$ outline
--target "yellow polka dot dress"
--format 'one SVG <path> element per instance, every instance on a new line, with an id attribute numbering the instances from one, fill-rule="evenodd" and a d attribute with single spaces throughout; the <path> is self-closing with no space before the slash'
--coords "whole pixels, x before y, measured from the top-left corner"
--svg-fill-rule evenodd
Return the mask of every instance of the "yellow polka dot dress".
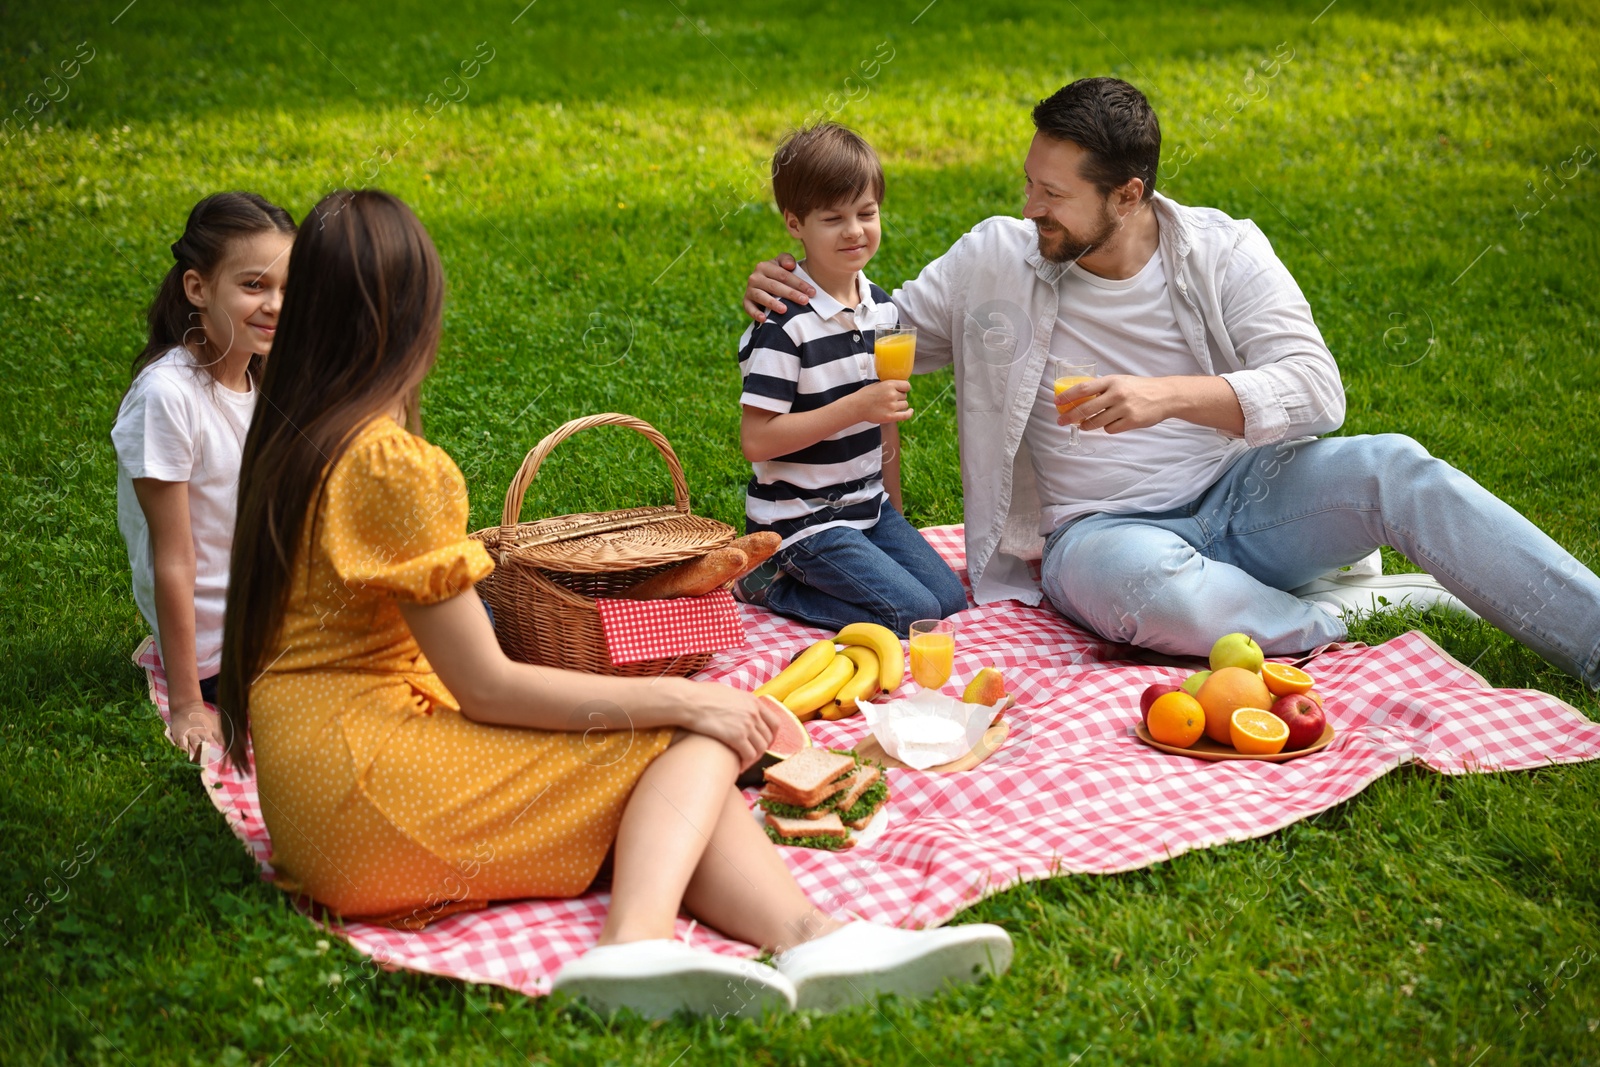
<path id="1" fill-rule="evenodd" d="M 432 670 L 399 612 L 400 601 L 429 605 L 466 593 L 494 567 L 481 545 L 466 537 L 468 505 L 464 479 L 448 455 L 383 417 L 365 426 L 337 462 L 299 546 L 280 635 L 250 693 L 251 725 L 258 785 L 280 888 L 312 898 L 344 917 L 412 927 L 498 899 L 576 896 L 590 884 L 613 842 L 624 805 L 640 774 L 670 741 L 670 729 L 582 735 L 484 725 L 469 720 Z"/>

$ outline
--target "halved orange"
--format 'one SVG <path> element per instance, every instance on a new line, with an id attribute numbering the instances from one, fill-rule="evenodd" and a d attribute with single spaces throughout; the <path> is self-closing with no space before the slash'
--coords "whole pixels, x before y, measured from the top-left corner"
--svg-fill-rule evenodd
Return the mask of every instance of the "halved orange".
<path id="1" fill-rule="evenodd" d="M 1271 693 L 1276 696 L 1307 692 L 1314 684 L 1314 679 L 1307 673 L 1291 665 L 1268 661 L 1261 668 L 1262 677 Z"/>
<path id="2" fill-rule="evenodd" d="M 1192 747 L 1205 730 L 1205 712 L 1198 700 L 1186 693 L 1179 691 L 1164 694 L 1153 702 L 1149 711 L 1146 726 L 1152 738 L 1163 744 L 1184 748 Z"/>
<path id="3" fill-rule="evenodd" d="M 1287 724 L 1269 711 L 1255 708 L 1238 708 L 1232 714 L 1230 724 L 1233 747 L 1240 753 L 1255 755 L 1272 755 L 1281 752 L 1289 736 L 1289 729 Z"/>

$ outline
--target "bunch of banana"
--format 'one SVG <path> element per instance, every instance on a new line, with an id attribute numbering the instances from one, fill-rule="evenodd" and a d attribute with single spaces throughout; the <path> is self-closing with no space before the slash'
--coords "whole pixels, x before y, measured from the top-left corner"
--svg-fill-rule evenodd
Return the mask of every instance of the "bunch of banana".
<path id="1" fill-rule="evenodd" d="M 878 696 L 881 691 L 880 685 L 881 665 L 877 653 L 865 647 L 851 645 L 843 648 L 839 655 L 854 664 L 854 674 L 835 695 L 831 704 L 824 706 L 821 710 L 822 717 L 831 720 L 841 719 L 855 714 L 859 711 L 858 701 L 869 700 Z"/>
<path id="2" fill-rule="evenodd" d="M 832 638 L 815 642 L 796 657 L 781 673 L 754 692 L 777 699 L 804 722 L 820 713 L 824 719 L 837 720 L 857 713 L 858 703 L 899 687 L 904 671 L 904 654 L 899 638 L 887 628 L 873 623 L 852 623 Z"/>
<path id="3" fill-rule="evenodd" d="M 836 635 L 834 641 L 849 646 L 860 646 L 873 650 L 879 661 L 881 691 L 890 693 L 899 686 L 903 677 L 905 663 L 903 650 L 900 639 L 894 632 L 881 625 L 873 623 L 854 623 L 847 626 Z"/>

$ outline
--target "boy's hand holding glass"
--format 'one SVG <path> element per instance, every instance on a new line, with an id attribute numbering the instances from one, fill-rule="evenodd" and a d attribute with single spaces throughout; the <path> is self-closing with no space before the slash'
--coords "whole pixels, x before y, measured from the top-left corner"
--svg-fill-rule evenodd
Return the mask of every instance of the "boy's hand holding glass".
<path id="1" fill-rule="evenodd" d="M 898 324 L 891 324 L 874 328 L 874 357 L 876 373 L 880 379 L 887 380 L 895 379 L 909 380 L 914 368 L 917 332 L 915 327 Z"/>
<path id="2" fill-rule="evenodd" d="M 906 421 L 912 417 L 913 411 L 908 402 L 909 381 L 897 379 L 872 382 L 858 390 L 848 398 L 857 405 L 862 421 L 881 425 Z"/>

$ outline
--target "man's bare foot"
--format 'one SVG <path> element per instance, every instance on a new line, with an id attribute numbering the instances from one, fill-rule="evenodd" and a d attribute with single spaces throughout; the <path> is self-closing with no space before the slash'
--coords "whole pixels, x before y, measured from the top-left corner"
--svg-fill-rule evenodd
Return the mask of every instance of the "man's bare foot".
<path id="1" fill-rule="evenodd" d="M 172 709 L 168 731 L 168 738 L 183 751 L 192 762 L 198 762 L 202 755 L 204 745 L 208 743 L 222 748 L 222 735 L 219 715 L 203 702 L 176 707 Z"/>

